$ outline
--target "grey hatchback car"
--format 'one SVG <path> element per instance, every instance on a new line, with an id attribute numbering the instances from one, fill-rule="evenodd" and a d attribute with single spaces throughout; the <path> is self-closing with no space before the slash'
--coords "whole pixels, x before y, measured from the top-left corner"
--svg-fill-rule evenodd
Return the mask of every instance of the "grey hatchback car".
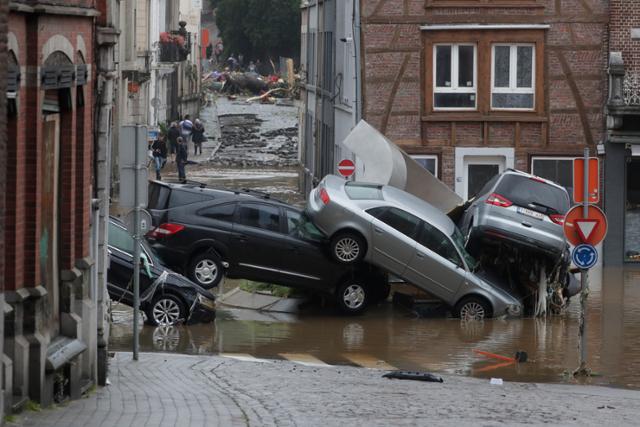
<path id="1" fill-rule="evenodd" d="M 434 295 L 453 308 L 454 315 L 467 319 L 477 319 L 507 315 L 518 316 L 522 314 L 521 302 L 486 274 L 476 270 L 477 263 L 465 250 L 463 236 L 451 219 L 430 204 L 394 187 L 348 181 L 333 175 L 327 175 L 310 194 L 306 208 L 307 213 L 317 227 L 330 238 L 330 253 L 340 263 L 354 263 L 364 260 L 381 268 Z"/>

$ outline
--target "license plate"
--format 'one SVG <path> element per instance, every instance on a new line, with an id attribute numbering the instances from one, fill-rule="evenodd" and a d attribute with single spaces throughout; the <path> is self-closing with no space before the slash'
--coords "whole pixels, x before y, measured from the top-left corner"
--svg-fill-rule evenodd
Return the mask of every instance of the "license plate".
<path id="1" fill-rule="evenodd" d="M 517 207 L 517 212 L 524 215 L 541 220 L 545 217 L 542 213 L 538 212 L 528 209 L 520 207 Z"/>

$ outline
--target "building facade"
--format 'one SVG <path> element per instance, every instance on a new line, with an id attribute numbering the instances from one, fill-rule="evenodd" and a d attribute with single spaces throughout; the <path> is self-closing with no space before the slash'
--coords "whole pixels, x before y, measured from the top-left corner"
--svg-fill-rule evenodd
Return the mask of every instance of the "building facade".
<path id="1" fill-rule="evenodd" d="M 97 380 L 97 313 L 96 262 L 92 252 L 95 242 L 92 236 L 96 225 L 92 224 L 93 160 L 94 65 L 95 19 L 99 14 L 94 0 L 74 0 L 54 5 L 32 0 L 8 2 L 10 10 L 7 37 L 7 93 L 6 113 L 8 137 L 6 167 L 1 169 L 6 181 L 4 219 L 4 280 L 6 304 L 3 368 L 5 375 L 5 409 L 18 409 L 31 398 L 44 406 L 67 397 L 76 398 Z"/>
<path id="2" fill-rule="evenodd" d="M 362 15 L 364 86 L 363 92 L 364 118 L 395 142 L 465 199 L 473 195 L 492 176 L 508 168 L 515 168 L 554 180 L 568 188 L 572 186 L 572 157 L 581 155 L 585 146 L 595 153 L 596 145 L 603 140 L 604 121 L 602 111 L 606 88 L 603 72 L 606 61 L 606 26 L 608 19 L 608 1 L 488 0 L 381 0 L 364 2 Z"/>
<path id="3" fill-rule="evenodd" d="M 5 305 L 4 290 L 5 286 L 4 273 L 5 241 L 4 243 L 5 215 L 6 174 L 0 172 L 0 355 L 4 355 L 4 327 Z M 9 10 L 7 1 L 0 4 L 0 76 L 7 76 L 7 49 L 8 15 Z M 0 171 L 5 171 L 7 166 L 6 161 L 7 139 L 6 128 L 6 102 L 0 106 Z M 0 419 L 4 419 L 4 400 L 6 388 L 4 370 L 2 364 L 0 364 Z M 0 79 L 0 93 L 6 92 L 6 78 Z"/>
<path id="4" fill-rule="evenodd" d="M 605 150 L 605 205 L 609 226 L 608 236 L 605 242 L 605 264 L 610 265 L 619 265 L 626 262 L 640 262 L 640 23 L 640 8 L 636 3 L 623 0 L 610 0 L 609 41 L 608 45 L 609 61 L 608 73 L 610 89 L 606 107 L 607 119 L 607 128 Z"/>

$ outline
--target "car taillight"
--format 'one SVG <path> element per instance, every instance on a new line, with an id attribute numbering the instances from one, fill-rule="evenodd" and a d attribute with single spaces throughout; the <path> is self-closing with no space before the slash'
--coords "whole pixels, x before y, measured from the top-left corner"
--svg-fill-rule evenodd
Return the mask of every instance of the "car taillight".
<path id="1" fill-rule="evenodd" d="M 177 224 L 168 223 L 164 223 L 149 232 L 147 236 L 151 238 L 161 238 L 170 236 L 175 234 L 185 229 L 185 226 Z"/>
<path id="2" fill-rule="evenodd" d="M 557 214 L 548 215 L 550 216 L 551 221 L 559 225 L 563 225 L 564 223 L 564 219 L 565 219 L 564 215 Z"/>
<path id="3" fill-rule="evenodd" d="M 319 192 L 319 194 L 320 198 L 325 205 L 329 203 L 330 202 L 330 198 L 325 188 L 321 188 Z"/>
<path id="4" fill-rule="evenodd" d="M 543 183 L 547 183 L 547 181 L 542 178 L 536 176 L 533 176 L 529 178 L 534 181 Z"/>
<path id="5" fill-rule="evenodd" d="M 512 205 L 512 202 L 504 197 L 496 193 L 493 193 L 487 198 L 486 203 L 488 204 L 501 207 L 508 207 Z"/>

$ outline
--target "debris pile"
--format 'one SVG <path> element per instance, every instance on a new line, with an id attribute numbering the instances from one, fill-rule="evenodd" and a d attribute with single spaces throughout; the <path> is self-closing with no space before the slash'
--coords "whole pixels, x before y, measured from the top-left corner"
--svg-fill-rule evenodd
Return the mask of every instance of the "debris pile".
<path id="1" fill-rule="evenodd" d="M 246 101 L 249 102 L 257 102 L 275 104 L 278 98 L 299 99 L 301 79 L 299 75 L 295 74 L 290 77 L 284 78 L 276 74 L 265 76 L 260 75 L 255 72 L 233 72 L 227 71 L 221 72 L 215 71 L 205 75 L 202 83 L 204 88 L 211 93 L 215 93 L 224 94 L 230 97 L 234 97 L 240 95 L 249 96 Z"/>

